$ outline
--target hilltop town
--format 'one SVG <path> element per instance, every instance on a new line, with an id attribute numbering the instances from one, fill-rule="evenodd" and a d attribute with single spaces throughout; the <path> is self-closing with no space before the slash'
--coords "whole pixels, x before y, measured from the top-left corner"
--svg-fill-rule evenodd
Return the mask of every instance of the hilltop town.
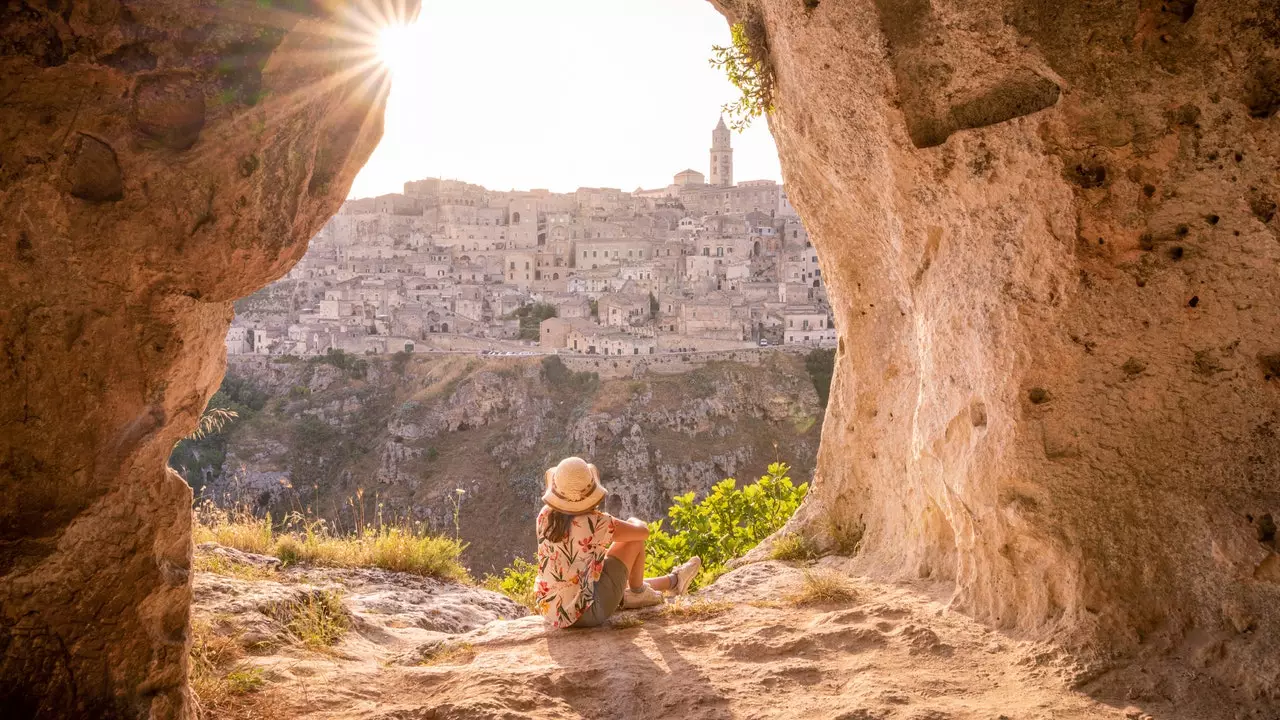
<path id="1" fill-rule="evenodd" d="M 348 201 L 311 241 L 307 254 L 286 277 L 241 302 L 225 344 L 230 355 L 316 355 L 338 350 L 350 353 L 391 353 L 404 351 L 541 352 L 610 356 L 724 350 L 775 345 L 830 345 L 836 338 L 817 255 L 782 186 L 768 179 L 734 183 L 730 132 L 721 119 L 713 131 L 708 177 L 692 168 L 676 173 L 670 186 L 651 190 L 582 187 L 570 194 L 540 190 L 499 192 L 461 181 L 430 178 L 405 183 L 403 193 Z"/>

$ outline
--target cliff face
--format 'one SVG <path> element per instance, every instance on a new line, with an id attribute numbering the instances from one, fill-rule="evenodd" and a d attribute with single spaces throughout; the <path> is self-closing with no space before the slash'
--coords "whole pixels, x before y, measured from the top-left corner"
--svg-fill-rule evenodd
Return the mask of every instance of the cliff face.
<path id="1" fill-rule="evenodd" d="M 724 13 L 755 28 L 775 84 L 776 112 L 770 116 L 789 191 L 819 250 L 842 337 L 815 487 L 796 524 L 821 533 L 825 514 L 864 528 L 863 564 L 880 577 L 926 576 L 955 580 L 957 606 L 1002 626 L 1052 634 L 1100 651 L 1172 652 L 1254 698 L 1280 694 L 1280 577 L 1273 519 L 1280 513 L 1278 260 L 1280 6 L 1270 0 L 1088 4 L 1011 0 L 990 3 L 853 1 L 722 0 Z"/>
<path id="2" fill-rule="evenodd" d="M 304 252 L 307 240 L 339 206 L 351 181 L 379 138 L 387 78 L 355 56 L 373 51 L 351 40 L 359 24 L 344 2 L 292 3 L 303 12 L 284 11 L 271 4 L 103 1 L 64 3 L 13 2 L 0 12 L 0 344 L 5 359 L 0 368 L 0 641 L 0 706 L 11 717 L 177 717 L 185 715 L 190 552 L 189 488 L 164 466 L 175 441 L 190 430 L 223 372 L 223 346 L 234 300 L 284 273 Z"/>
<path id="3" fill-rule="evenodd" d="M 381 502 L 385 515 L 425 522 L 437 531 L 452 533 L 456 489 L 464 489 L 458 516 L 461 537 L 470 544 L 465 559 L 478 574 L 504 567 L 515 556 L 531 557 L 533 520 L 540 505 L 544 470 L 566 455 L 579 454 L 597 464 L 611 493 L 605 509 L 625 517 L 663 518 L 674 495 L 706 489 L 728 476 L 750 482 L 777 458 L 792 464 L 797 483 L 810 477 L 820 435 L 822 410 L 802 355 L 770 352 L 760 364 L 717 363 L 685 373 L 602 380 L 592 373 L 572 373 L 555 359 L 368 358 L 359 369 L 343 369 L 321 362 L 274 362 L 266 358 L 232 359 L 225 387 L 245 396 L 256 389 L 266 393 L 255 400 L 263 409 L 231 424 L 204 461 L 185 453 L 184 475 L 210 479 L 208 494 L 223 501 L 243 501 L 274 509 L 277 519 L 290 509 L 311 507 L 313 513 L 352 526 L 350 501 L 363 488 L 366 517 L 373 518 Z M 221 464 L 215 478 L 209 463 Z"/>

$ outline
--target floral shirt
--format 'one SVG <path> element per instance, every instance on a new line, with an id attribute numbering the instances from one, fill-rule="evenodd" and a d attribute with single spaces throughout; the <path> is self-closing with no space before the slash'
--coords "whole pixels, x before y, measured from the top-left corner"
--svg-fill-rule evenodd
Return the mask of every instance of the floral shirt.
<path id="1" fill-rule="evenodd" d="M 562 542 L 552 542 L 543 538 L 545 528 L 553 511 L 545 505 L 537 517 L 537 534 L 539 541 L 536 558 L 538 570 L 535 586 L 535 599 L 540 612 L 556 628 L 568 627 L 577 621 L 593 600 L 595 583 L 600 577 L 608 548 L 613 539 L 616 519 L 597 510 L 573 517 L 568 535 Z"/>

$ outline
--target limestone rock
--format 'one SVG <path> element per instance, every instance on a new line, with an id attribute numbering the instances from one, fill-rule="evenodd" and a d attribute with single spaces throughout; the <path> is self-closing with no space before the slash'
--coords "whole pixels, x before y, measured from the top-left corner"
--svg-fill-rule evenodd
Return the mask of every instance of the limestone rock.
<path id="1" fill-rule="evenodd" d="M 861 568 L 883 578 L 927 576 L 956 582 L 956 606 L 997 625 L 1061 638 L 1086 651 L 1158 654 L 1186 642 L 1192 628 L 1224 636 L 1226 661 L 1210 662 L 1200 679 L 1240 689 L 1241 703 L 1280 694 L 1280 588 L 1257 556 L 1254 518 L 1280 510 L 1280 387 L 1267 360 L 1280 350 L 1280 253 L 1274 209 L 1280 187 L 1275 68 L 1280 14 L 1271 0 L 1166 3 L 960 2 L 713 0 L 730 19 L 760 26 L 778 106 L 770 118 L 791 199 L 804 218 L 821 258 L 841 339 L 815 485 L 794 526 L 822 535 L 839 524 L 863 530 Z"/>
<path id="2" fill-rule="evenodd" d="M 190 599 L 190 488 L 164 464 L 176 440 L 191 429 L 223 373 L 223 340 L 232 314 L 231 301 L 282 275 L 303 253 L 308 239 L 337 208 L 380 135 L 387 80 L 378 67 L 355 62 L 350 30 L 360 26 L 351 2 L 295 3 L 301 14 L 266 3 L 236 5 L 164 1 L 10 4 L 0 15 L 0 295 L 0 388 L 0 704 L 6 717 L 179 718 L 188 716 L 185 687 Z"/>

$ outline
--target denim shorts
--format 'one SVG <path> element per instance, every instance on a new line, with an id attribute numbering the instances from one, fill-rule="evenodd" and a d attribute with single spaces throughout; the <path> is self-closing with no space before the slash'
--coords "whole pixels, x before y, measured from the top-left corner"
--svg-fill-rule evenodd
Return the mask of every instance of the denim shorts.
<path id="1" fill-rule="evenodd" d="M 571 625 L 572 628 L 585 628 L 596 627 L 602 624 L 620 607 L 627 584 L 627 568 L 623 562 L 614 557 L 607 557 L 604 562 L 601 575 L 594 585 L 593 601 L 584 611 L 580 618 Z"/>

